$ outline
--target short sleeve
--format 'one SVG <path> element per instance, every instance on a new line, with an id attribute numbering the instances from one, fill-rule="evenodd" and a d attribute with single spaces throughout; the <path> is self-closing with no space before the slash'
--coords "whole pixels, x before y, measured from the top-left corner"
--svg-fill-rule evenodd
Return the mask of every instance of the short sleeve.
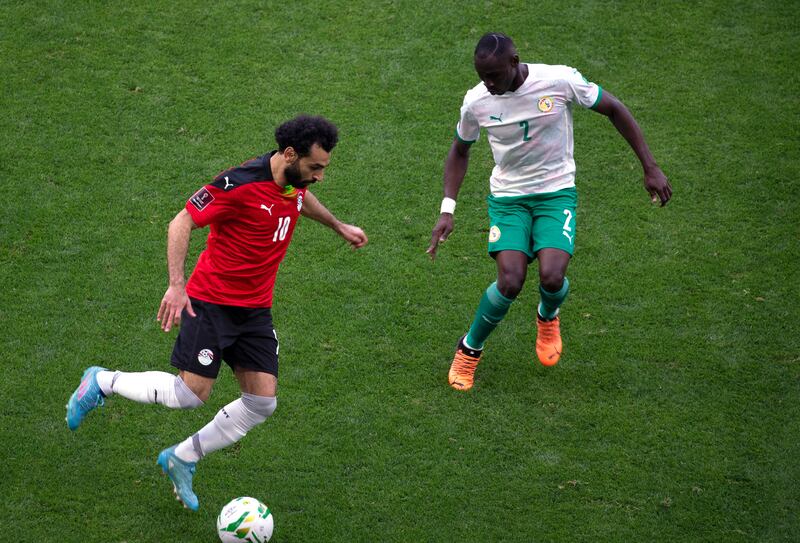
<path id="1" fill-rule="evenodd" d="M 471 144 L 478 140 L 480 133 L 480 125 L 469 107 L 469 103 L 466 96 L 460 112 L 460 119 L 456 128 L 456 137 L 464 143 Z"/>
<path id="2" fill-rule="evenodd" d="M 195 224 L 199 227 L 203 227 L 213 223 L 223 221 L 230 217 L 235 215 L 237 206 L 235 191 L 225 191 L 212 185 L 206 185 L 193 194 L 186 203 L 185 207 L 190 214 Z"/>
<path id="3" fill-rule="evenodd" d="M 577 102 L 582 106 L 588 108 L 595 108 L 600 101 L 602 94 L 602 88 L 598 85 L 585 79 L 578 70 L 570 67 L 564 67 L 566 74 L 564 79 L 569 88 L 571 101 Z"/>

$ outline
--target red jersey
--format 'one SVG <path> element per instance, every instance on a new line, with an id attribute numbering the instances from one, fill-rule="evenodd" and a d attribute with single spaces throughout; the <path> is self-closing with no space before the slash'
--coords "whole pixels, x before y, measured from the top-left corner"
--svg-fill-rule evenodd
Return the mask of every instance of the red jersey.
<path id="1" fill-rule="evenodd" d="M 197 191 L 187 202 L 185 207 L 198 227 L 210 225 L 206 249 L 202 252 L 186 287 L 187 295 L 200 300 L 218 304 L 252 308 L 271 307 L 274 282 L 279 266 L 285 255 L 302 208 L 305 189 L 281 188 L 274 181 L 270 165 L 272 152 L 220 173 L 214 181 Z"/>

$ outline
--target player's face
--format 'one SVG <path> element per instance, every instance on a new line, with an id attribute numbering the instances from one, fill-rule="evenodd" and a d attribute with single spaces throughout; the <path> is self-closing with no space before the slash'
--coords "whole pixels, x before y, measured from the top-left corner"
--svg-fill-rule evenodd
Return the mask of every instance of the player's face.
<path id="1" fill-rule="evenodd" d="M 493 57 L 483 58 L 475 58 L 474 63 L 475 70 L 489 92 L 493 95 L 501 95 L 510 90 L 515 80 L 519 63 L 519 58 L 515 55 L 507 55 L 502 58 Z"/>
<path id="2" fill-rule="evenodd" d="M 300 156 L 291 164 L 286 166 L 285 173 L 287 183 L 297 188 L 304 188 L 311 184 L 321 181 L 324 177 L 324 171 L 330 163 L 330 154 L 317 144 L 313 144 L 307 156 Z"/>

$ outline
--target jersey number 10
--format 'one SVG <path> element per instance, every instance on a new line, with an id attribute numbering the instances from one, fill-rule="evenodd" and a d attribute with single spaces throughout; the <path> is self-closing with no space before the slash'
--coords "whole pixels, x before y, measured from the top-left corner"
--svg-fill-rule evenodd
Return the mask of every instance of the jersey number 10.
<path id="1" fill-rule="evenodd" d="M 278 223 L 278 225 L 274 234 L 273 238 L 273 242 L 282 241 L 286 238 L 288 231 L 291 219 L 290 217 L 280 217 Z"/>

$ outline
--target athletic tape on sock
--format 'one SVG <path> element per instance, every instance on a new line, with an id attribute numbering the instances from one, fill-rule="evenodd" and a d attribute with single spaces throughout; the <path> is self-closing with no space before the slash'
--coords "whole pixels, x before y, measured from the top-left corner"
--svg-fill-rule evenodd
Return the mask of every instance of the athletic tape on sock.
<path id="1" fill-rule="evenodd" d="M 215 415 L 214 419 L 210 422 L 197 433 L 197 444 L 195 445 L 192 437 L 193 448 L 205 455 L 228 446 L 240 440 L 253 428 L 264 421 L 270 415 L 274 412 L 277 402 L 275 397 L 258 396 L 244 393 L 242 397 L 226 405 Z"/>
<path id="2" fill-rule="evenodd" d="M 188 409 L 195 408 L 202 406 L 204 403 L 188 386 L 179 376 L 176 376 L 174 385 L 175 391 L 175 395 L 180 407 Z"/>

